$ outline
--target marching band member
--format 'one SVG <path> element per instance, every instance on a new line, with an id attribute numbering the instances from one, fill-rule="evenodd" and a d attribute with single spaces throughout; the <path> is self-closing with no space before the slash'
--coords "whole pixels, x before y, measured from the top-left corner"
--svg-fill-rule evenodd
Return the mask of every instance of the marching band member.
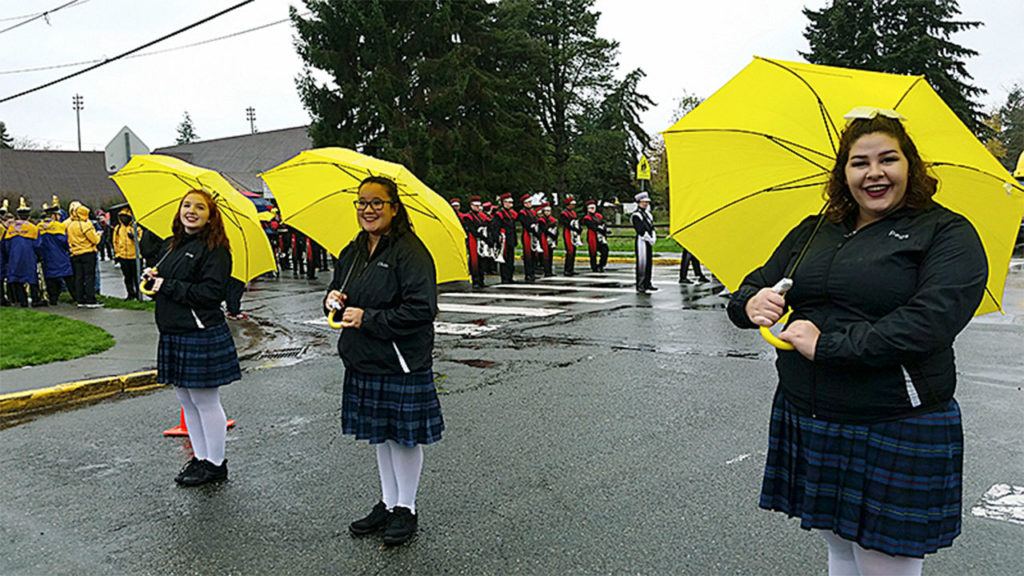
<path id="1" fill-rule="evenodd" d="M 560 214 L 559 221 L 562 227 L 562 238 L 565 249 L 565 258 L 563 268 L 564 275 L 570 277 L 575 275 L 575 271 L 576 247 L 582 244 L 580 237 L 582 229 L 576 211 L 576 200 L 571 196 L 565 197 L 565 207 Z"/>
<path id="2" fill-rule="evenodd" d="M 636 291 L 641 294 L 657 290 L 652 283 L 653 248 L 656 237 L 652 216 L 648 210 L 650 205 L 650 200 L 647 192 L 640 192 L 634 196 L 638 206 L 631 216 L 631 222 L 636 233 L 635 246 L 636 270 Z"/>
<path id="3" fill-rule="evenodd" d="M 515 249 L 517 242 L 515 228 L 515 223 L 518 217 L 517 211 L 513 209 L 513 200 L 510 193 L 504 193 L 499 196 L 502 207 L 496 214 L 497 226 L 500 244 L 502 248 L 500 253 L 504 262 L 500 263 L 499 268 L 502 283 L 510 284 L 514 282 L 513 275 L 514 271 Z"/>
<path id="4" fill-rule="evenodd" d="M 113 229 L 113 236 L 114 256 L 120 267 L 126 289 L 126 300 L 134 300 L 138 298 L 138 275 L 136 269 L 136 253 L 135 238 L 132 211 L 128 208 L 123 208 L 118 212 L 117 223 Z"/>
<path id="5" fill-rule="evenodd" d="M 47 206 L 44 202 L 43 208 L 46 218 L 38 224 L 39 232 L 39 253 L 42 265 L 47 297 L 50 305 L 55 307 L 58 303 L 60 295 L 65 285 L 74 300 L 75 296 L 71 289 L 73 277 L 70 252 L 66 232 L 66 226 L 61 219 L 60 207 L 56 204 Z"/>
<path id="6" fill-rule="evenodd" d="M 586 201 L 586 214 L 582 219 L 582 224 L 587 228 L 587 242 L 590 261 L 591 272 L 604 272 L 609 252 L 607 241 L 608 228 L 601 213 L 597 211 L 597 202 L 592 199 Z"/>
<path id="7" fill-rule="evenodd" d="M 31 303 L 33 307 L 46 306 L 47 302 L 40 294 L 37 267 L 38 262 L 37 253 L 39 232 L 38 227 L 29 220 L 30 208 L 21 196 L 14 223 L 8 227 L 4 236 L 7 270 L 7 280 L 9 288 L 13 293 L 13 302 L 23 307 L 29 307 L 29 292 L 26 292 L 26 284 L 31 294 Z"/>
<path id="8" fill-rule="evenodd" d="M 521 237 L 523 243 L 522 250 L 522 258 L 524 266 L 524 278 L 526 283 L 532 283 L 536 281 L 535 267 L 537 260 L 536 248 L 539 248 L 537 241 L 537 219 L 536 214 L 532 208 L 532 197 L 529 193 L 521 196 L 522 208 L 519 212 L 517 220 L 522 228 Z"/>
<path id="9" fill-rule="evenodd" d="M 480 196 L 469 196 L 470 211 L 466 216 L 466 222 L 468 223 L 467 240 L 469 247 L 469 260 L 472 283 L 473 288 L 485 288 L 485 272 L 484 263 L 485 255 L 491 253 L 491 249 L 489 237 L 489 221 L 483 212 Z"/>
<path id="10" fill-rule="evenodd" d="M 100 238 L 93 224 L 89 219 L 90 211 L 88 207 L 74 200 L 69 206 L 69 219 L 64 222 L 70 250 L 73 275 L 74 288 L 70 290 L 77 302 L 79 307 L 88 308 L 96 308 L 103 306 L 96 301 L 96 275 L 99 242 Z"/>
<path id="11" fill-rule="evenodd" d="M 553 276 L 553 255 L 555 247 L 557 243 L 557 222 L 551 215 L 551 207 L 549 202 L 543 202 L 540 207 L 540 213 L 538 216 L 538 225 L 541 247 L 541 263 L 544 278 Z"/>
<path id="12" fill-rule="evenodd" d="M 12 305 L 12 299 L 8 299 L 8 294 L 9 288 L 6 282 L 7 270 L 6 244 L 5 239 L 7 229 L 12 223 L 13 219 L 8 211 L 9 201 L 5 198 L 0 205 L 0 306 L 8 306 Z"/>

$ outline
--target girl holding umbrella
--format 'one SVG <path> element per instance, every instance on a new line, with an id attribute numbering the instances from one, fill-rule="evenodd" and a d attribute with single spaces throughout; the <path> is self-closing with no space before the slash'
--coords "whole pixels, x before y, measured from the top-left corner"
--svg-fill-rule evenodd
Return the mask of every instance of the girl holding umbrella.
<path id="1" fill-rule="evenodd" d="M 357 537 L 383 530 L 385 545 L 399 545 L 409 540 L 417 531 L 416 497 L 423 461 L 422 446 L 440 440 L 444 424 L 433 379 L 432 358 L 434 339 L 433 321 L 437 311 L 436 274 L 432 256 L 411 227 L 406 207 L 400 200 L 396 183 L 388 178 L 372 176 L 361 181 L 354 203 L 361 233 L 341 251 L 332 283 L 324 300 L 324 310 L 331 317 L 340 314 L 342 331 L 337 347 L 345 367 L 342 403 L 342 431 L 375 446 L 381 487 L 381 499 L 367 516 L 351 523 L 350 532 Z"/>
<path id="2" fill-rule="evenodd" d="M 982 299 L 988 275 L 986 255 L 974 226 L 965 218 L 932 201 L 939 181 L 927 173 L 923 160 L 895 111 L 860 107 L 846 116 L 850 121 L 841 138 L 827 188 L 827 205 L 823 217 L 809 217 L 791 231 L 765 265 L 749 274 L 728 304 L 729 318 L 740 327 L 768 326 L 780 319 L 785 307 L 793 307 L 793 318 L 779 337 L 796 349 L 779 351 L 776 365 L 780 379 L 772 409 L 769 445 L 759 506 L 801 518 L 801 528 L 818 530 L 828 545 L 829 574 L 920 575 L 924 556 L 951 545 L 961 528 L 963 441 L 960 409 L 953 396 L 957 381 L 952 342 L 969 322 Z M 785 277 L 792 278 L 792 289 L 783 296 L 771 287 Z"/>
<path id="3" fill-rule="evenodd" d="M 159 268 L 146 268 L 143 277 L 150 290 L 155 292 L 156 321 L 160 336 L 158 352 L 158 382 L 173 385 L 183 410 L 194 455 L 174 480 L 180 485 L 193 486 L 226 480 L 228 475 L 225 453 L 227 421 L 220 399 L 219 387 L 240 379 L 241 375 L 235 346 L 220 307 L 226 295 L 226 288 L 232 267 L 232 259 L 220 209 L 207 191 L 195 189 L 184 194 L 174 220 L 168 251 L 159 263 Z"/>

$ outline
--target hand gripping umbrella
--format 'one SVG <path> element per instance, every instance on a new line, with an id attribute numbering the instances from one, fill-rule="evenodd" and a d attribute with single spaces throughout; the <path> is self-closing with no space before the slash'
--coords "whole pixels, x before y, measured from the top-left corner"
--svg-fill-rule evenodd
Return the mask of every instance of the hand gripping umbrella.
<path id="1" fill-rule="evenodd" d="M 988 259 L 989 277 L 985 296 L 975 314 L 1001 310 L 1002 293 L 1017 227 L 1024 212 L 1024 190 L 946 106 L 922 76 L 907 76 L 756 58 L 745 69 L 665 132 L 670 182 L 670 234 L 693 252 L 731 290 L 736 290 L 748 272 L 764 263 L 789 230 L 810 214 L 823 214 L 824 192 L 846 114 L 855 108 L 892 110 L 906 118 L 904 123 L 932 174 L 940 181 L 935 201 L 968 218 L 979 233 Z"/>

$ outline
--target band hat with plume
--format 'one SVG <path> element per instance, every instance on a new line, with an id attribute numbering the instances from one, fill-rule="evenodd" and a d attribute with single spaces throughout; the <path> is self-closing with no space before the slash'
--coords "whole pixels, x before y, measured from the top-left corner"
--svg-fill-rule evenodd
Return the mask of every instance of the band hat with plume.
<path id="1" fill-rule="evenodd" d="M 29 212 L 31 209 L 25 199 L 23 195 L 19 199 L 19 205 L 16 212 Z"/>
<path id="2" fill-rule="evenodd" d="M 649 193 L 645 192 L 640 192 L 634 196 L 635 201 L 637 202 L 646 201 L 650 201 Z"/>

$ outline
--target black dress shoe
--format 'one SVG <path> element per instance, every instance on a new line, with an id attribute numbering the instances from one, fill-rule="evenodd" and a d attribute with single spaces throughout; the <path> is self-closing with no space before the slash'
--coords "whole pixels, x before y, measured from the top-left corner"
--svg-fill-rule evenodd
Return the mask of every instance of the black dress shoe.
<path id="1" fill-rule="evenodd" d="M 187 476 L 193 475 L 196 473 L 195 469 L 199 464 L 199 460 L 193 456 L 182 468 L 179 473 L 175 478 L 175 483 L 181 484 L 183 479 Z"/>
<path id="2" fill-rule="evenodd" d="M 648 286 L 647 285 L 646 290 L 652 292 L 652 291 L 656 291 L 660 290 L 656 287 L 652 286 Z"/>
<path id="3" fill-rule="evenodd" d="M 385 545 L 392 546 L 403 544 L 413 537 L 417 531 L 418 517 L 409 509 L 404 507 L 396 506 L 391 514 L 386 526 L 383 540 Z"/>
<path id="4" fill-rule="evenodd" d="M 200 460 L 191 473 L 183 475 L 179 484 L 183 486 L 190 487 L 211 483 L 226 481 L 228 477 L 228 472 L 226 460 L 218 466 L 207 460 Z"/>
<path id="5" fill-rule="evenodd" d="M 373 533 L 378 531 L 384 529 L 392 515 L 387 509 L 383 502 L 378 502 L 367 516 L 351 523 L 349 527 L 350 533 L 355 536 L 361 536 Z"/>

